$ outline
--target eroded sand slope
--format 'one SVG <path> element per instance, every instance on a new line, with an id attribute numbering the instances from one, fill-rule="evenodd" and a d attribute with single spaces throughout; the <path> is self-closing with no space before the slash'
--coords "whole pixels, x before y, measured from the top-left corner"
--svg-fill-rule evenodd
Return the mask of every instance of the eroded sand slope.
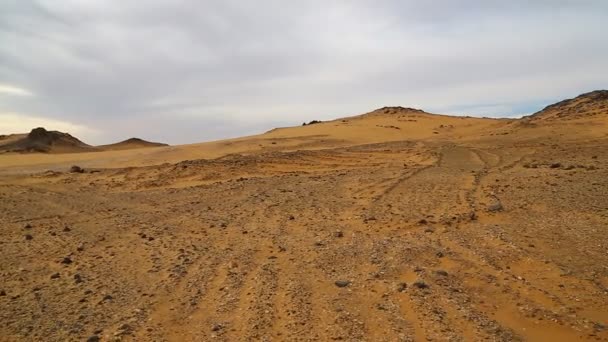
<path id="1" fill-rule="evenodd" d="M 1 157 L 0 198 L 0 302 L 1 340 L 77 341 L 89 338 L 164 341 L 345 341 L 494 340 L 568 341 L 608 339 L 608 138 L 608 114 L 601 99 L 592 107 L 602 114 L 579 116 L 570 120 L 495 120 L 438 116 L 406 109 L 386 108 L 361 116 L 296 128 L 278 129 L 264 135 L 205 144 L 95 153 L 96 158 L 83 155 Z M 90 171 L 74 174 L 62 172 L 75 162 Z"/>

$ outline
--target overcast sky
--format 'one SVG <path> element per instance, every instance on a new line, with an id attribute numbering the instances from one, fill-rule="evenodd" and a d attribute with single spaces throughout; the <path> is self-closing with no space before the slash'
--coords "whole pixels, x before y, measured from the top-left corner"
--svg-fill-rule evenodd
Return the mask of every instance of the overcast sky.
<path id="1" fill-rule="evenodd" d="M 69 132 L 92 144 L 107 143 L 135 136 L 174 144 L 195 142 L 260 132 L 277 126 L 294 125 L 315 119 L 327 119 L 363 113 L 387 105 L 402 105 L 439 113 L 497 116 L 514 116 L 534 112 L 547 104 L 592 90 L 608 88 L 608 0 L 460 0 L 343 1 L 233 0 L 0 0 L 0 134 L 28 131 L 36 125 Z"/>

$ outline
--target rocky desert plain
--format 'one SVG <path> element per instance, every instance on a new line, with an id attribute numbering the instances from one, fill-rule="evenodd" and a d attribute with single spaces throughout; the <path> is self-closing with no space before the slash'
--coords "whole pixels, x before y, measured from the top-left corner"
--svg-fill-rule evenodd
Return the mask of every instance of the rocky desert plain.
<path id="1" fill-rule="evenodd" d="M 608 91 L 596 91 L 551 105 L 538 113 L 519 119 L 495 119 L 438 115 L 411 108 L 386 107 L 362 115 L 274 130 L 260 135 L 192 145 L 161 146 L 134 139 L 116 145 L 92 147 L 56 131 L 67 142 L 15 153 L 14 146 L 30 148 L 27 134 L 2 136 L 0 145 L 0 221 L 0 341 L 564 341 L 608 341 Z M 50 132 L 36 129 L 32 137 L 43 143 Z"/>

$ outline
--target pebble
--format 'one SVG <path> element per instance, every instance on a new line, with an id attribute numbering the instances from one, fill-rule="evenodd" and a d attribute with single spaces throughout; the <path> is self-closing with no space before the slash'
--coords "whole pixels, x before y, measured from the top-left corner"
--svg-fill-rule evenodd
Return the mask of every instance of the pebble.
<path id="1" fill-rule="evenodd" d="M 56 273 L 52 274 L 50 278 L 52 279 L 56 279 L 60 278 L 60 274 L 59 273 Z"/>
<path id="2" fill-rule="evenodd" d="M 90 336 L 87 340 L 87 342 L 99 342 L 100 340 L 100 339 L 97 335 L 94 335 Z"/>
<path id="3" fill-rule="evenodd" d="M 504 208 L 501 202 L 499 201 L 496 202 L 488 206 L 488 211 L 491 212 L 498 212 L 503 210 Z"/>
<path id="4" fill-rule="evenodd" d="M 72 262 L 71 258 L 67 257 L 66 257 L 60 262 L 63 264 L 71 264 Z"/>
<path id="5" fill-rule="evenodd" d="M 425 289 L 429 287 L 429 285 L 425 283 L 425 282 L 421 280 L 417 280 L 417 281 L 413 283 L 414 286 L 420 289 Z"/>
<path id="6" fill-rule="evenodd" d="M 341 288 L 349 286 L 351 283 L 350 281 L 346 280 L 339 280 L 335 282 L 335 284 L 337 287 L 341 287 Z"/>
<path id="7" fill-rule="evenodd" d="M 25 240 L 29 240 L 28 241 L 33 239 L 33 236 L 29 234 L 26 234 L 25 236 Z"/>

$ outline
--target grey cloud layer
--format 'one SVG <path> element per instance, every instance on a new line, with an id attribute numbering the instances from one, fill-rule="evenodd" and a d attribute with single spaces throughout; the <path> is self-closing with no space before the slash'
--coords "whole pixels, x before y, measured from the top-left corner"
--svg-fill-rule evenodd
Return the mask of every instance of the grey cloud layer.
<path id="1" fill-rule="evenodd" d="M 608 31 L 608 1 L 488 1 L 474 0 L 454 1 L 262 1 L 130 0 L 116 1 L 50 0 L 44 1 L 4 0 L 0 5 L 0 83 L 20 87 L 34 94 L 30 97 L 0 94 L 0 110 L 75 122 L 107 132 L 98 138 L 104 141 L 132 135 L 142 135 L 178 143 L 248 133 L 275 125 L 363 112 L 383 105 L 398 104 L 446 112 L 464 108 L 501 108 L 506 116 L 519 109 L 606 86 L 608 51 L 604 33 Z"/>

